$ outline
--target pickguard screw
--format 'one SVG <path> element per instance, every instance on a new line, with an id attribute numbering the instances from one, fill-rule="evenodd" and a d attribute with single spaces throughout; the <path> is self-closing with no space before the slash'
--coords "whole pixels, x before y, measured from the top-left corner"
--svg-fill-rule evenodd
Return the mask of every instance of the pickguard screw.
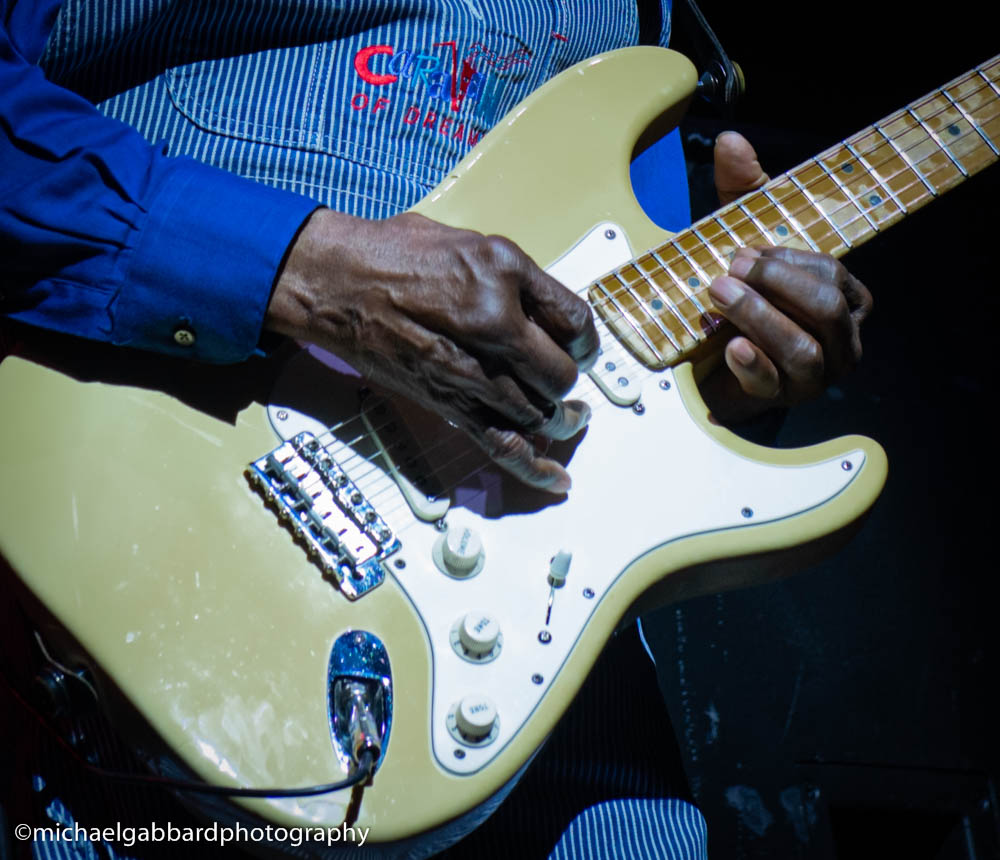
<path id="1" fill-rule="evenodd" d="M 841 463 L 841 468 L 845 471 L 851 471 L 854 465 L 849 461 L 846 460 Z"/>
<path id="2" fill-rule="evenodd" d="M 288 419 L 289 415 L 286 410 L 279 410 L 277 413 L 278 420 L 284 421 Z"/>
<path id="3" fill-rule="evenodd" d="M 588 587 L 583 590 L 583 596 L 588 599 L 592 599 L 595 595 L 594 589 Z"/>
<path id="4" fill-rule="evenodd" d="M 538 635 L 538 640 L 543 644 L 547 644 L 551 642 L 552 637 L 550 633 L 546 630 L 541 630 Z"/>
<path id="5" fill-rule="evenodd" d="M 537 685 L 541 685 L 544 681 L 542 674 L 534 673 L 531 678 L 532 682 Z"/>
<path id="6" fill-rule="evenodd" d="M 466 755 L 465 751 L 461 749 L 456 748 L 454 751 L 454 757 L 457 759 L 464 759 Z"/>
<path id="7" fill-rule="evenodd" d="M 671 390 L 671 385 L 670 381 L 666 379 L 663 379 L 659 381 L 659 386 L 662 390 L 667 391 Z"/>
<path id="8" fill-rule="evenodd" d="M 637 415 L 643 415 L 645 411 L 644 405 L 640 402 L 636 402 L 632 407 L 632 411 Z"/>
<path id="9" fill-rule="evenodd" d="M 616 238 L 616 234 L 615 230 L 611 229 L 607 229 L 604 235 L 608 240 L 612 240 Z"/>
<path id="10" fill-rule="evenodd" d="M 744 507 L 741 511 L 742 516 L 748 519 L 752 517 L 754 513 L 752 509 L 748 507 Z"/>
<path id="11" fill-rule="evenodd" d="M 402 558 L 394 560 L 394 566 L 398 569 L 403 570 L 406 566 L 406 561 Z"/>

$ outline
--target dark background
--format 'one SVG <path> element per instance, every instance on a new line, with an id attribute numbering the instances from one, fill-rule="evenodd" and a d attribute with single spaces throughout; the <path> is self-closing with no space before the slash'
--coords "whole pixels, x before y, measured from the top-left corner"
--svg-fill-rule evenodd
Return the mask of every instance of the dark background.
<path id="1" fill-rule="evenodd" d="M 712 858 L 1000 858 L 996 787 L 998 760 L 996 687 L 998 672 L 996 559 L 994 553 L 997 471 L 994 415 L 997 297 L 995 200 L 1000 189 L 1000 168 L 992 167 L 844 259 L 875 296 L 875 310 L 864 330 L 865 357 L 856 375 L 821 400 L 792 412 L 777 439 L 789 447 L 855 431 L 875 438 L 888 450 L 889 480 L 863 531 L 844 551 L 810 571 L 775 585 L 688 602 L 646 619 L 645 631 L 656 651 L 678 656 L 658 664 L 659 676 L 693 797 L 708 821 Z M 724 120 L 697 106 L 687 127 L 690 159 L 704 162 L 707 152 L 697 143 L 730 126 L 753 140 L 769 173 L 780 173 L 1000 52 L 996 28 L 983 19 L 989 3 L 925 7 L 871 4 L 809 6 L 787 2 L 731 5 L 714 0 L 701 5 L 725 47 L 743 69 L 749 87 L 733 118 Z"/>

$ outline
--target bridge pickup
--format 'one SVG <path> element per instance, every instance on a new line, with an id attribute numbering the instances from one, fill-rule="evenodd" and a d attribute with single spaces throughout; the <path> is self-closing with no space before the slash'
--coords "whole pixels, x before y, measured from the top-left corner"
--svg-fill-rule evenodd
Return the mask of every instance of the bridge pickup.
<path id="1" fill-rule="evenodd" d="M 308 554 L 321 569 L 336 580 L 342 592 L 350 599 L 356 599 L 381 583 L 385 574 L 381 563 L 400 548 L 400 541 L 344 470 L 310 432 L 302 432 L 247 467 L 246 474 L 249 481 L 304 544 Z"/>

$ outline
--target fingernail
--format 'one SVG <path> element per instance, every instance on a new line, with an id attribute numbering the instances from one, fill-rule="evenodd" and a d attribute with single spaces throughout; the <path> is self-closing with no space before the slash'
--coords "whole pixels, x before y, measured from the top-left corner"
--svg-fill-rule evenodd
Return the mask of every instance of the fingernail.
<path id="1" fill-rule="evenodd" d="M 568 473 L 564 475 L 556 478 L 547 488 L 551 493 L 568 493 L 572 486 L 572 481 Z"/>
<path id="2" fill-rule="evenodd" d="M 710 294 L 717 305 L 724 308 L 736 303 L 743 296 L 745 292 L 743 288 L 738 281 L 733 278 L 725 276 L 721 276 L 711 283 L 709 290 Z"/>
<path id="3" fill-rule="evenodd" d="M 717 135 L 715 139 L 715 143 L 719 142 L 722 137 L 729 135 L 738 135 L 739 133 L 733 130 L 724 130 Z"/>
<path id="4" fill-rule="evenodd" d="M 756 359 L 756 354 L 747 341 L 738 339 L 731 342 L 731 352 L 734 358 L 742 365 L 746 367 L 750 367 Z"/>
<path id="5" fill-rule="evenodd" d="M 745 278 L 749 273 L 753 267 L 757 259 L 761 255 L 759 250 L 752 248 L 743 248 L 732 259 L 729 269 L 729 274 L 738 278 Z"/>

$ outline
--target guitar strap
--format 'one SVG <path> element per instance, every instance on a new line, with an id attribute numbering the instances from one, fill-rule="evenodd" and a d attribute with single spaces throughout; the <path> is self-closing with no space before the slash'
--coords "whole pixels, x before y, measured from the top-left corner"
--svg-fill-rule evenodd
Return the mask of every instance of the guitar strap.
<path id="1" fill-rule="evenodd" d="M 671 30 L 680 34 L 692 53 L 700 72 L 698 93 L 715 108 L 725 115 L 729 115 L 745 89 L 745 82 L 739 65 L 731 60 L 695 0 L 675 0 L 671 3 L 672 14 Z M 640 44 L 659 44 L 662 27 L 662 8 L 660 0 L 637 0 L 638 8 Z"/>

